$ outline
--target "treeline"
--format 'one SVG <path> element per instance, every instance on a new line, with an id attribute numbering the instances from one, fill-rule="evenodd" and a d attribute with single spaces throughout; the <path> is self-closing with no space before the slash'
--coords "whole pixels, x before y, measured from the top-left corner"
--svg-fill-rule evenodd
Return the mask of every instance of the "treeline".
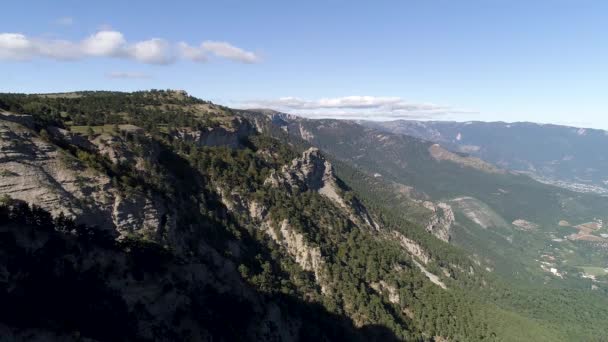
<path id="1" fill-rule="evenodd" d="M 158 130 L 158 125 L 164 125 L 197 127 L 200 123 L 189 106 L 199 104 L 210 104 L 208 102 L 170 90 L 153 90 L 130 93 L 116 92 L 79 92 L 64 94 L 47 94 L 43 95 L 31 94 L 0 94 L 0 109 L 16 113 L 33 115 L 39 124 L 43 126 L 50 124 L 63 127 L 67 121 L 72 125 L 85 125 L 90 126 L 120 124 L 133 124 L 151 130 Z"/>

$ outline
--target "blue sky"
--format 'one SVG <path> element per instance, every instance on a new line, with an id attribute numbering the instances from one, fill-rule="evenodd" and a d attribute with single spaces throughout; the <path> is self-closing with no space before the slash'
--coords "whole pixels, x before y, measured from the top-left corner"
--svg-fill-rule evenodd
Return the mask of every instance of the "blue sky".
<path id="1" fill-rule="evenodd" d="M 524 121 L 547 122 L 608 129 L 608 13 L 608 1 L 523 1 L 336 1 L 74 1 L 14 1 L 3 3 L 3 17 L 0 23 L 0 91 L 21 92 L 53 92 L 79 90 L 134 90 L 154 88 L 184 89 L 195 96 L 231 106 L 263 106 L 314 117 L 324 116 L 373 119 L 412 118 L 444 120 Z"/>

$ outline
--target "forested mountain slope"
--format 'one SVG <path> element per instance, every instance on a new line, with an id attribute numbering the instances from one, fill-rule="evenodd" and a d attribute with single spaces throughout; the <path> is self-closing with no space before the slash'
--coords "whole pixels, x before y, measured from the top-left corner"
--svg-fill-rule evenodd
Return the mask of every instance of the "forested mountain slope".
<path id="1" fill-rule="evenodd" d="M 538 182 L 527 176 L 494 165 L 478 158 L 450 151 L 441 145 L 405 135 L 389 133 L 360 125 L 354 122 L 335 120 L 311 120 L 272 111 L 257 111 L 263 115 L 269 116 L 276 127 L 294 137 L 321 148 L 337 159 L 359 168 L 359 173 L 346 172 L 341 175 L 362 193 L 371 193 L 382 206 L 408 213 L 407 217 L 412 218 L 412 201 L 417 202 L 430 200 L 437 204 L 442 203 L 452 212 L 453 218 L 449 234 L 451 242 L 473 252 L 476 261 L 489 269 L 526 284 L 553 283 L 577 288 L 606 289 L 607 276 L 602 271 L 608 264 L 605 220 L 608 209 L 608 198 L 599 195 L 576 192 Z M 588 270 L 599 269 L 592 277 Z"/>
<path id="2" fill-rule="evenodd" d="M 526 123 L 482 122 L 417 121 L 400 120 L 396 121 L 380 122 L 361 121 L 362 125 L 389 132 L 408 135 L 439 143 L 452 150 L 479 157 L 503 167 L 528 173 L 542 181 L 566 187 L 578 191 L 608 194 L 608 159 L 605 152 L 605 147 L 608 143 L 608 133 L 603 130 L 591 129 L 545 124 Z"/>
<path id="3" fill-rule="evenodd" d="M 368 176 L 342 158 L 331 160 L 323 148 L 287 134 L 265 114 L 235 111 L 172 90 L 129 93 L 95 92 L 43 95 L 0 94 L 0 299 L 0 333 L 13 339 L 126 341 L 227 340 L 406 340 L 434 341 L 520 340 L 555 341 L 579 337 L 597 341 L 607 338 L 602 322 L 608 318 L 605 296 L 574 289 L 568 295 L 548 289 L 545 296 L 512 288 L 466 252 L 447 243 L 445 228 L 451 224 L 448 206 L 408 194 L 392 206 L 376 200 L 399 193 L 375 190 L 374 179 L 390 190 L 392 183 Z M 400 203 L 409 209 L 398 211 Z"/>

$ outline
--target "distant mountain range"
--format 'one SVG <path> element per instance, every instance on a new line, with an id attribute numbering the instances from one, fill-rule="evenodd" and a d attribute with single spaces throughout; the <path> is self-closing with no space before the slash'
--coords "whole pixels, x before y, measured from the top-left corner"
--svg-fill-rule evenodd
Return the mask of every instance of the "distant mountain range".
<path id="1" fill-rule="evenodd" d="M 605 150 L 608 145 L 608 132 L 603 130 L 524 122 L 513 123 L 495 122 L 478 122 L 420 121 L 398 120 L 383 122 L 361 121 L 362 125 L 384 131 L 412 136 L 441 144 L 445 148 L 483 159 L 506 169 L 514 170 L 526 173 L 540 181 L 568 188 L 577 191 L 608 194 L 608 155 Z"/>

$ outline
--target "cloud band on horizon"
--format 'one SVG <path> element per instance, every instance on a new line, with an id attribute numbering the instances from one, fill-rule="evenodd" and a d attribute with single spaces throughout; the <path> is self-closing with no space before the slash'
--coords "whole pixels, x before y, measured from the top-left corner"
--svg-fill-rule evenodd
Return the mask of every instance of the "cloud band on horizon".
<path id="1" fill-rule="evenodd" d="M 57 39 L 32 38 L 20 33 L 0 33 L 0 60 L 28 61 L 34 58 L 46 58 L 64 61 L 72 61 L 98 57 L 127 59 L 146 64 L 167 65 L 175 62 L 180 59 L 196 62 L 207 62 L 211 56 L 243 63 L 256 63 L 262 61 L 258 55 L 235 46 L 227 42 L 209 41 L 203 41 L 199 47 L 193 47 L 184 42 L 172 43 L 164 39 L 158 38 L 129 43 L 121 32 L 110 30 L 101 30 L 80 41 L 73 41 Z"/>
<path id="2" fill-rule="evenodd" d="M 447 106 L 443 106 L 427 103 L 412 103 L 398 97 L 354 96 L 323 98 L 315 100 L 308 100 L 296 97 L 285 97 L 269 100 L 255 100 L 242 102 L 238 107 L 245 108 L 267 108 L 311 118 L 327 118 L 365 120 L 410 119 L 430 119 L 451 114 L 472 113 L 478 112 L 459 109 Z"/>

